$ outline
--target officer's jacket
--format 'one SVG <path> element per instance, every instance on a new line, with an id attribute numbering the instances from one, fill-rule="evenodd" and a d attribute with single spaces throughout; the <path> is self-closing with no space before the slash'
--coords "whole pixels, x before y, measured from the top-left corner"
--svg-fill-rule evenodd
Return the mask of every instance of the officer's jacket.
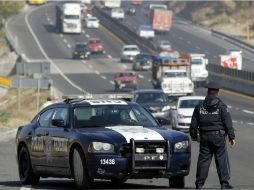
<path id="1" fill-rule="evenodd" d="M 199 130 L 200 133 L 208 131 L 224 130 L 228 135 L 229 139 L 234 139 L 235 137 L 234 130 L 232 126 L 232 120 L 229 112 L 226 105 L 217 97 L 212 95 L 207 95 L 204 101 L 200 103 L 196 106 L 194 110 L 190 127 L 190 134 L 193 139 L 197 139 L 197 131 Z"/>

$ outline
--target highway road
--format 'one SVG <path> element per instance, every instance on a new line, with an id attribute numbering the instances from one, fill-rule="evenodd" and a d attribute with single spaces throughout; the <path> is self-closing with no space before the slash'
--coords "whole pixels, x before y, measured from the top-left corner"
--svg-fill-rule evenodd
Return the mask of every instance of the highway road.
<path id="1" fill-rule="evenodd" d="M 16 47 L 20 53 L 25 55 L 28 60 L 46 60 L 52 63 L 52 72 L 49 76 L 53 81 L 53 86 L 59 90 L 62 94 L 72 94 L 85 92 L 98 93 L 113 92 L 113 80 L 114 76 L 117 71 L 130 68 L 130 64 L 123 64 L 119 62 L 120 50 L 123 44 L 102 26 L 99 30 L 89 30 L 85 28 L 81 35 L 62 35 L 58 33 L 55 27 L 55 4 L 48 4 L 40 8 L 33 7 L 22 13 L 8 23 L 7 29 L 16 40 Z M 237 135 L 237 145 L 235 149 L 229 150 L 231 160 L 232 184 L 236 186 L 236 189 L 249 190 L 254 189 L 254 184 L 253 180 L 254 172 L 254 166 L 252 163 L 254 155 L 253 149 L 254 139 L 252 136 L 254 125 L 253 119 L 254 113 L 254 99 L 252 98 L 226 91 L 221 91 L 221 97 L 224 102 L 229 105 Z M 0 129 L 0 132 L 3 137 L 0 141 L 0 189 L 19 189 L 23 190 L 32 189 L 73 189 L 73 185 L 72 180 L 52 179 L 43 179 L 39 185 L 31 187 L 21 187 L 18 179 L 17 166 L 15 159 L 15 150 L 14 139 L 15 131 Z M 99 37 L 104 42 L 106 50 L 106 55 L 93 55 L 91 59 L 85 61 L 71 60 L 71 54 L 73 45 L 77 42 L 85 41 L 90 37 Z M 151 180 L 130 180 L 125 184 L 119 186 L 103 181 L 96 182 L 95 188 L 100 189 L 166 189 L 168 184 L 166 179 L 155 179 Z M 186 188 L 190 189 L 194 188 L 196 164 L 198 152 L 198 144 L 194 142 L 192 145 L 192 166 L 190 175 L 186 179 Z M 219 188 L 219 184 L 214 163 L 211 166 L 209 177 L 205 186 L 207 189 L 215 189 Z M 151 76 L 151 72 L 140 72 L 139 89 L 152 88 L 150 81 Z M 175 35 L 180 37 L 193 36 L 192 30 L 189 31 L 183 26 L 176 24 Z M 177 48 L 182 49 L 186 48 L 186 44 L 174 38 L 173 45 L 177 44 Z M 210 49 L 208 44 L 205 49 L 212 55 L 221 50 L 216 47 Z M 196 95 L 205 95 L 205 89 L 196 89 Z M 223 47 L 227 47 L 227 42 L 220 41 Z M 206 44 L 200 37 L 197 43 Z M 197 39 L 191 39 L 193 44 Z M 185 31 L 180 32 L 176 30 Z"/>

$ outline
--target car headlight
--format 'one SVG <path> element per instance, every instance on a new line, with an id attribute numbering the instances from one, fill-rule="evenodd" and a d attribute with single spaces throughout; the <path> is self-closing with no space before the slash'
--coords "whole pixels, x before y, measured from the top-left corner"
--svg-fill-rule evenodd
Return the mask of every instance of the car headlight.
<path id="1" fill-rule="evenodd" d="M 170 110 L 170 106 L 164 106 L 162 109 L 163 112 L 166 111 Z"/>
<path id="2" fill-rule="evenodd" d="M 180 114 L 177 115 L 178 119 L 184 119 L 184 115 Z"/>
<path id="3" fill-rule="evenodd" d="M 113 145 L 109 143 L 97 142 L 94 142 L 90 143 L 88 148 L 88 152 L 93 153 L 114 153 L 114 145 Z"/>
<path id="4" fill-rule="evenodd" d="M 189 143 L 189 142 L 187 139 L 186 141 L 182 141 L 175 144 L 174 147 L 174 151 L 177 152 L 184 152 L 188 151 Z"/>

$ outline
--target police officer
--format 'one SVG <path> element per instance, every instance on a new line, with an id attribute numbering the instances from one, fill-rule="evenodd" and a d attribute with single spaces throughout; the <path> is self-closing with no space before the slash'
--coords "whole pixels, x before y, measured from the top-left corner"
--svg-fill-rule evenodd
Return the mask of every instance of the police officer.
<path id="1" fill-rule="evenodd" d="M 203 186 L 208 175 L 210 164 L 214 154 L 217 171 L 221 185 L 221 189 L 234 189 L 229 183 L 230 175 L 230 169 L 228 156 L 226 142 L 226 136 L 228 137 L 230 146 L 233 147 L 235 144 L 235 137 L 234 130 L 232 126 L 232 120 L 229 112 L 226 105 L 218 98 L 220 84 L 216 82 L 209 82 L 207 85 L 208 90 L 205 100 L 197 105 L 194 110 L 190 127 L 190 135 L 193 141 L 200 141 L 200 148 L 198 161 L 197 166 L 196 180 L 195 184 L 197 189 L 202 189 Z"/>

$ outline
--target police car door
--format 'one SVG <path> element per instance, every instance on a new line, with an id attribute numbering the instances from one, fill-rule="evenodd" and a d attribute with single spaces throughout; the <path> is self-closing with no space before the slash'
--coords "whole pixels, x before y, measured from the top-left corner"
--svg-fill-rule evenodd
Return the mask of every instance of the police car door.
<path id="1" fill-rule="evenodd" d="M 41 166 L 43 167 L 47 165 L 46 160 L 45 147 L 48 135 L 48 130 L 49 128 L 52 115 L 53 115 L 54 109 L 49 109 L 41 113 L 37 121 L 37 127 L 35 128 L 35 132 L 31 142 L 31 158 L 34 165 L 38 166 L 38 170 Z"/>
<path id="2" fill-rule="evenodd" d="M 49 135 L 50 147 L 48 147 L 46 154 L 48 166 L 52 167 L 67 168 L 68 166 L 69 161 L 68 156 L 68 137 L 69 133 L 68 126 L 69 126 L 68 107 L 57 107 L 59 108 L 55 108 L 52 118 L 51 125 L 49 129 Z M 63 126 L 57 126 L 52 123 L 53 120 L 61 120 L 65 123 L 64 124 Z"/>

